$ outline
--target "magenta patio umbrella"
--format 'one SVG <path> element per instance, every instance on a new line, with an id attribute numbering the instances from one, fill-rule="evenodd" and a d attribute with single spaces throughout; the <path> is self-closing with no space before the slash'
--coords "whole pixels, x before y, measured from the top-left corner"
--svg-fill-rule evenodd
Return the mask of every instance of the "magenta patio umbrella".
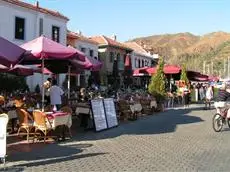
<path id="1" fill-rule="evenodd" d="M 23 54 L 27 51 L 26 50 L 16 45 L 5 39 L 1 37 L 0 38 L 0 64 L 1 64 L 8 67 L 14 66 L 16 64 L 23 58 Z"/>
<path id="2" fill-rule="evenodd" d="M 101 62 L 98 60 L 94 58 L 85 56 L 85 62 L 81 63 L 77 62 L 75 62 L 81 65 L 81 69 L 83 66 L 83 70 L 84 69 L 95 71 L 99 71 L 100 70 L 102 66 L 102 62 Z M 71 46 L 67 46 L 70 48 L 74 50 L 74 49 L 77 50 L 73 47 Z"/>
<path id="3" fill-rule="evenodd" d="M 85 61 L 85 55 L 79 51 L 76 50 L 65 46 L 43 36 L 41 36 L 27 43 L 22 45 L 21 47 L 28 51 L 30 51 L 30 54 L 23 59 L 22 63 L 29 64 L 42 64 L 42 71 L 44 71 L 45 63 L 48 65 L 53 66 L 58 66 L 58 68 L 63 69 L 66 71 L 70 72 L 71 65 L 76 65 L 79 61 L 79 65 L 80 67 L 81 63 Z M 42 107 L 44 110 L 44 86 L 42 89 Z M 44 82 L 44 73 L 42 76 L 42 82 Z"/>
<path id="4" fill-rule="evenodd" d="M 86 62 L 85 60 L 86 66 L 85 65 L 86 69 L 88 69 L 94 71 L 99 71 L 102 67 L 103 63 L 98 60 L 94 58 L 90 57 L 86 57 Z"/>
<path id="5" fill-rule="evenodd" d="M 16 65 L 12 68 L 7 67 L 3 65 L 0 65 L 0 72 L 10 73 L 16 75 L 22 76 L 26 76 L 33 75 L 35 71 L 35 69 L 25 66 L 21 65 Z"/>
<path id="6" fill-rule="evenodd" d="M 129 54 L 127 54 L 125 60 L 124 75 L 124 79 L 125 85 L 128 87 L 131 83 L 132 85 L 132 77 L 133 73 L 132 66 L 131 55 Z"/>
<path id="7" fill-rule="evenodd" d="M 24 61 L 27 62 L 31 61 L 33 62 L 36 60 L 43 60 L 41 59 L 50 60 L 62 60 L 71 59 L 76 60 L 85 61 L 85 55 L 79 51 L 78 50 L 67 47 L 50 39 L 43 36 L 41 36 L 37 38 L 22 45 L 21 47 L 33 54 L 26 57 L 25 57 Z"/>

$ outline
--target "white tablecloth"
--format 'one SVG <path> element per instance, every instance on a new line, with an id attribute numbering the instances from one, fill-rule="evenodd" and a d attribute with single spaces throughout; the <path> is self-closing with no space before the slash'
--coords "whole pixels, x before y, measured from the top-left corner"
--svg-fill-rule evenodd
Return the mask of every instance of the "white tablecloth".
<path id="1" fill-rule="evenodd" d="M 53 114 L 48 114 L 48 118 L 50 123 L 51 123 L 51 127 L 54 129 L 58 126 L 65 125 L 69 127 L 69 129 L 72 125 L 72 115 L 70 114 L 64 113 L 60 114 L 62 113 L 55 113 Z"/>
<path id="2" fill-rule="evenodd" d="M 84 107 L 77 107 L 75 112 L 78 116 L 80 113 L 85 114 L 90 114 L 91 112 L 90 108 Z"/>

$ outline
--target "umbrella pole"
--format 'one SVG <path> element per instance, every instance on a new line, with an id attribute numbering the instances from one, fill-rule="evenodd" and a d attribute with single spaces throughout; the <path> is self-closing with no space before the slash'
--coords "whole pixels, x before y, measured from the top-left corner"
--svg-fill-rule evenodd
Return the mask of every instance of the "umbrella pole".
<path id="1" fill-rule="evenodd" d="M 44 98 L 45 94 L 45 89 L 43 83 L 44 85 L 44 59 L 42 56 L 42 110 L 44 113 L 44 99 L 45 97 Z"/>
<path id="2" fill-rule="evenodd" d="M 70 98 L 70 78 L 71 66 L 68 66 L 68 82 L 67 83 L 68 87 L 67 85 L 68 89 L 68 102 Z"/>
<path id="3" fill-rule="evenodd" d="M 172 83 L 171 82 L 172 78 L 172 74 L 170 74 L 170 93 L 172 90 Z"/>

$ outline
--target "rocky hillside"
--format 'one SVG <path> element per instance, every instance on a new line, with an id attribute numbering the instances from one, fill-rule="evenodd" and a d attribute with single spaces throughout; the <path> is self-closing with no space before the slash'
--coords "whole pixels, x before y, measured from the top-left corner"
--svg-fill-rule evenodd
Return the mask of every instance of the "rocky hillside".
<path id="1" fill-rule="evenodd" d="M 205 69 L 206 73 L 213 74 L 218 74 L 225 75 L 226 71 L 224 71 L 224 63 L 230 54 L 230 33 L 222 32 L 215 32 L 200 36 L 194 35 L 190 33 L 182 33 L 174 34 L 156 35 L 147 37 L 137 38 L 133 40 L 147 49 L 155 53 L 157 53 L 165 58 L 167 62 L 171 63 L 176 64 L 186 63 L 189 69 L 197 70 L 199 71 L 203 71 L 203 67 L 205 63 Z M 211 69 L 213 65 L 213 70 Z"/>

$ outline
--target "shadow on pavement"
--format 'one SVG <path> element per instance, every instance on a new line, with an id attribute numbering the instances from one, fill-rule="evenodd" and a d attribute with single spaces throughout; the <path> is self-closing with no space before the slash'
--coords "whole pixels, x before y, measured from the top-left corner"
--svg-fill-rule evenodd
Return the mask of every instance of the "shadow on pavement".
<path id="1" fill-rule="evenodd" d="M 29 162 L 31 161 L 29 161 L 16 166 L 15 167 L 19 168 L 23 168 L 24 166 L 24 168 L 45 165 L 53 164 L 61 162 L 71 161 L 71 160 L 84 158 L 96 156 L 101 155 L 108 154 L 106 153 L 88 153 L 88 154 L 72 155 L 67 155 L 69 156 L 55 158 L 49 159 L 43 159 L 35 162 L 33 161 Z M 11 168 L 13 168 L 12 166 Z"/>
<path id="2" fill-rule="evenodd" d="M 40 165 L 44 165 L 56 163 L 76 159 L 100 155 L 106 153 L 99 153 L 83 154 L 79 154 L 81 153 L 87 148 L 93 146 L 92 144 L 73 144 L 69 145 L 49 144 L 44 145 L 46 146 L 40 147 L 38 148 L 40 149 L 33 149 L 32 148 L 30 152 L 18 152 L 7 157 L 7 163 L 15 162 L 19 162 L 19 163 L 20 164 L 13 166 L 7 167 L 6 171 L 20 171 L 21 168 L 18 168 L 24 166 L 28 167 Z M 27 144 L 27 146 L 36 146 L 36 144 Z M 21 163 L 20 162 L 20 161 L 27 161 Z M 39 144 L 45 144 L 43 143 L 36 143 Z M 24 146 L 26 145 L 22 145 L 20 146 Z M 1 172 L 2 168 L 0 168 Z"/>
<path id="3" fill-rule="evenodd" d="M 117 137 L 123 135 L 143 135 L 167 133 L 173 132 L 175 131 L 177 126 L 181 124 L 188 124 L 202 122 L 203 120 L 199 117 L 191 115 L 193 114 L 188 114 L 192 111 L 198 111 L 203 110 L 203 107 L 192 107 L 194 108 L 182 109 L 171 109 L 164 112 L 159 113 L 152 115 L 141 117 L 136 121 L 129 122 L 125 123 L 121 123 L 118 127 L 99 132 L 97 132 L 91 131 L 78 134 L 75 138 L 77 140 L 83 141 L 88 140 L 97 140 Z"/>

